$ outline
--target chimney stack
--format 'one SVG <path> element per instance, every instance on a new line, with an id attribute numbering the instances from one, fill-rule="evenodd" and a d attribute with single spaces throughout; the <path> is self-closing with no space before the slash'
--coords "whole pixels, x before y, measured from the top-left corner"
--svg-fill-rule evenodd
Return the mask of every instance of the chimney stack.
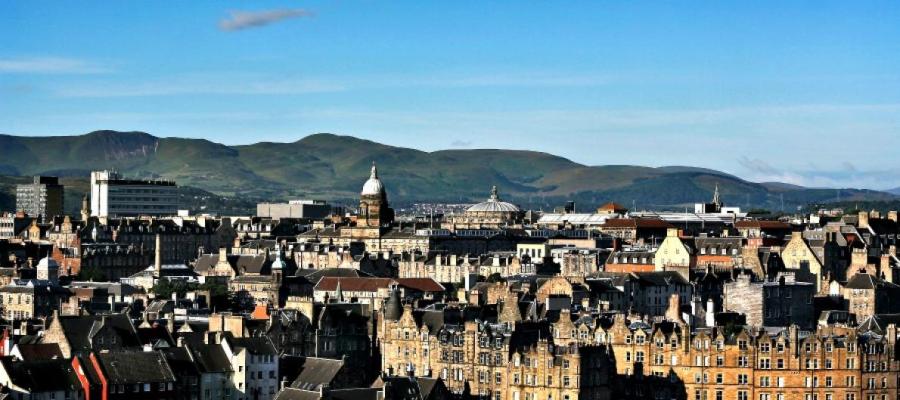
<path id="1" fill-rule="evenodd" d="M 155 240 L 155 250 L 154 269 L 158 274 L 161 269 L 161 236 L 157 232 Z"/>
<path id="2" fill-rule="evenodd" d="M 857 223 L 858 228 L 863 229 L 867 229 L 869 226 L 868 219 L 869 221 L 869 216 L 868 212 L 864 211 L 860 211 L 858 214 L 858 225 Z"/>

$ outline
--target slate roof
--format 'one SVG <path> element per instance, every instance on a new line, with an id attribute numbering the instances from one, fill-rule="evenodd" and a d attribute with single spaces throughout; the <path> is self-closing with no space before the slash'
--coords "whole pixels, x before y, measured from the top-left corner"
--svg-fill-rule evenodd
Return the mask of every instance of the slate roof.
<path id="1" fill-rule="evenodd" d="M 221 345 L 201 344 L 194 346 L 188 346 L 191 352 L 199 370 L 205 373 L 223 373 L 232 372 L 232 368 L 227 355 Z"/>
<path id="2" fill-rule="evenodd" d="M 304 269 L 298 269 L 295 275 L 305 277 L 312 282 L 316 282 L 323 277 L 368 277 L 372 277 L 372 275 L 360 270 L 353 268 L 333 268 L 317 269 L 308 268 Z"/>
<path id="3" fill-rule="evenodd" d="M 172 382 L 176 380 L 175 375 L 162 352 L 117 351 L 95 353 L 98 361 L 109 384 L 126 384 Z"/>
<path id="4" fill-rule="evenodd" d="M 863 273 L 856 273 L 850 278 L 845 286 L 848 289 L 867 289 L 869 290 L 881 287 L 894 288 L 900 288 L 899 286 L 881 279 L 872 275 Z"/>
<path id="5" fill-rule="evenodd" d="M 332 386 L 332 382 L 344 366 L 343 360 L 309 357 L 304 358 L 299 366 L 300 369 L 299 374 L 289 387 L 307 390 L 317 391 L 324 385 Z"/>
<path id="6" fill-rule="evenodd" d="M 303 390 L 295 388 L 290 387 L 286 387 L 274 395 L 274 400 L 319 400 L 321 397 L 320 392 L 316 391 Z"/>
<path id="7" fill-rule="evenodd" d="M 279 354 L 271 341 L 268 337 L 244 337 L 236 338 L 226 332 L 227 339 L 232 344 L 235 349 L 243 349 L 247 350 L 249 354 L 258 355 L 270 355 L 274 356 Z"/>
<path id="8" fill-rule="evenodd" d="M 160 350 L 175 375 L 179 377 L 188 376 L 198 376 L 201 374 L 197 364 L 192 359 L 188 349 L 184 347 L 175 347 L 173 348 L 167 348 Z"/>
<path id="9" fill-rule="evenodd" d="M 444 288 L 441 284 L 430 278 L 399 278 L 395 279 L 387 278 L 362 277 L 358 278 L 350 277 L 346 278 L 330 277 L 322 277 L 315 286 L 315 290 L 320 291 L 335 291 L 339 281 L 342 291 L 375 292 L 381 289 L 388 289 L 392 284 L 396 284 L 405 288 L 426 292 L 443 292 Z"/>
<path id="10" fill-rule="evenodd" d="M 12 383 L 32 393 L 37 393 L 59 391 L 75 391 L 80 389 L 80 384 L 77 378 L 69 360 L 63 359 L 39 361 L 16 361 L 9 357 L 3 357 L 1 362 Z"/>
<path id="11" fill-rule="evenodd" d="M 54 343 L 37 343 L 33 344 L 17 344 L 18 351 L 24 361 L 35 361 L 57 359 L 63 359 L 64 357 L 58 344 Z"/>
<path id="12" fill-rule="evenodd" d="M 674 283 L 676 284 L 689 285 L 690 283 L 679 273 L 675 271 L 653 271 L 651 272 L 635 272 L 634 274 L 638 279 L 639 284 L 647 286 L 667 286 Z"/>
<path id="13" fill-rule="evenodd" d="M 111 314 L 106 315 L 66 316 L 58 316 L 58 321 L 71 348 L 73 353 L 90 351 L 92 348 L 90 340 L 100 327 L 104 323 L 110 326 L 118 335 L 124 347 L 140 347 L 141 344 L 136 330 L 128 316 L 124 314 Z"/>
<path id="14" fill-rule="evenodd" d="M 236 273 L 241 274 L 247 273 L 252 274 L 259 274 L 263 275 L 269 272 L 272 261 L 267 259 L 266 254 L 228 254 L 226 259 Z M 194 264 L 194 270 L 199 273 L 213 269 L 217 265 L 219 258 L 219 254 L 204 254 L 199 257 Z"/>
<path id="15" fill-rule="evenodd" d="M 883 335 L 888 325 L 893 324 L 900 326 L 900 314 L 878 314 L 871 316 L 861 323 L 857 330 L 860 332 L 871 332 L 879 335 Z"/>

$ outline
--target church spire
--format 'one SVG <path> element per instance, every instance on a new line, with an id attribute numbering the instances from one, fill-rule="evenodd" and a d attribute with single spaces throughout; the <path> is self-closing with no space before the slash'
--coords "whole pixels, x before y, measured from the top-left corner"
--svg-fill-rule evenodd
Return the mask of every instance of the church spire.
<path id="1" fill-rule="evenodd" d="M 375 161 L 373 161 L 372 164 L 370 175 L 370 179 L 377 179 L 378 177 L 377 173 L 377 169 Z"/>
<path id="2" fill-rule="evenodd" d="M 716 182 L 714 194 L 713 198 L 712 203 L 717 205 L 721 204 L 719 190 L 718 185 Z"/>

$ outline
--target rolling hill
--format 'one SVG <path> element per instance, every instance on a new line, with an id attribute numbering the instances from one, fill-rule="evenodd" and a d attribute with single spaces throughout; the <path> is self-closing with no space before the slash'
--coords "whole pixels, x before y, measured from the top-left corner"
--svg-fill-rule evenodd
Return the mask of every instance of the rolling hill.
<path id="1" fill-rule="evenodd" d="M 85 179 L 91 169 L 115 169 L 129 177 L 162 177 L 176 180 L 179 184 L 227 198 L 280 200 L 299 197 L 313 197 L 349 203 L 355 199 L 373 161 L 377 163 L 392 202 L 400 205 L 420 201 L 477 201 L 486 197 L 491 185 L 497 184 L 505 197 L 528 207 L 545 208 L 575 199 L 582 209 L 612 200 L 642 208 L 680 208 L 691 203 L 708 200 L 717 184 L 726 203 L 743 206 L 776 209 L 830 201 L 836 197 L 835 189 L 813 189 L 775 183 L 753 183 L 719 171 L 687 166 L 648 167 L 624 165 L 589 166 L 543 152 L 492 149 L 425 151 L 386 145 L 354 137 L 329 134 L 315 134 L 291 143 L 260 142 L 251 145 L 229 146 L 201 139 L 161 138 L 142 132 L 98 131 L 78 136 L 34 137 L 0 135 L 0 175 L 25 176 L 41 174 Z M 895 195 L 875 191 L 847 189 L 841 192 L 841 200 L 892 200 Z"/>

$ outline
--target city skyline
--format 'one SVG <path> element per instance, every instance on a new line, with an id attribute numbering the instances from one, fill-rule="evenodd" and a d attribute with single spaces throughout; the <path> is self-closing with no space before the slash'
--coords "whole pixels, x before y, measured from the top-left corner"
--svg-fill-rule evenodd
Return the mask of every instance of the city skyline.
<path id="1" fill-rule="evenodd" d="M 762 7 L 681 3 L 668 5 L 579 3 L 526 8 L 499 4 L 428 5 L 408 3 L 346 5 L 338 2 L 192 3 L 177 11 L 96 2 L 67 7 L 44 3 L 7 3 L 2 6 L 0 34 L 10 39 L 0 54 L 0 133 L 14 135 L 74 135 L 100 129 L 138 130 L 162 137 L 196 137 L 234 145 L 260 141 L 291 142 L 316 132 L 328 132 L 429 151 L 450 148 L 506 148 L 545 151 L 588 165 L 624 164 L 653 166 L 686 165 L 717 169 L 753 181 L 777 181 L 815 187 L 857 187 L 883 190 L 900 186 L 897 162 L 884 150 L 900 145 L 900 75 L 898 4 L 889 3 L 766 4 Z M 878 150 L 848 154 L 840 142 L 859 143 L 861 138 Z"/>

